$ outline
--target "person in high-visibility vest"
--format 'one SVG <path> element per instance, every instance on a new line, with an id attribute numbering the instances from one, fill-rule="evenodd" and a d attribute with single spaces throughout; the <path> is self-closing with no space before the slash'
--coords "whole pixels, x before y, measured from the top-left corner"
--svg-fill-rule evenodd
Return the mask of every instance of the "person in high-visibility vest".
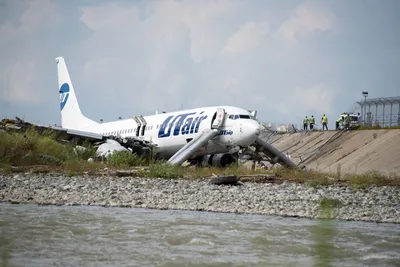
<path id="1" fill-rule="evenodd" d="M 339 130 L 340 123 L 342 120 L 342 116 L 340 116 L 336 121 L 336 130 Z"/>
<path id="2" fill-rule="evenodd" d="M 324 113 L 321 120 L 322 124 L 322 129 L 323 131 L 326 126 L 326 130 L 328 130 L 328 126 L 327 125 L 328 121 L 326 116 Z"/>
<path id="3" fill-rule="evenodd" d="M 306 115 L 305 118 L 303 120 L 303 127 L 306 132 L 308 130 L 308 126 L 309 120 Z"/>
<path id="4" fill-rule="evenodd" d="M 312 115 L 309 121 L 310 129 L 311 130 L 313 130 L 313 128 L 315 124 L 315 119 L 313 115 Z"/>

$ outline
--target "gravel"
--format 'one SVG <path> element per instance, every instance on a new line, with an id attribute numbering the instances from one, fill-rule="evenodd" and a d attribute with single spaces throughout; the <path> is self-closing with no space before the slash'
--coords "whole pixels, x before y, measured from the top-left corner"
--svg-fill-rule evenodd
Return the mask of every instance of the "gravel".
<path id="1" fill-rule="evenodd" d="M 373 186 L 363 189 L 356 189 L 347 186 L 335 185 L 316 188 L 301 184 L 286 182 L 279 184 L 244 183 L 238 186 L 209 184 L 207 181 L 171 180 L 157 178 L 113 177 L 103 176 L 99 177 L 87 176 L 68 177 L 57 174 L 43 174 L 39 175 L 25 174 L 14 174 L 12 175 L 0 175 L 0 202 L 19 203 L 33 203 L 41 205 L 90 205 L 110 207 L 127 207 L 222 212 L 246 213 L 310 218 L 334 218 L 342 220 L 351 220 L 396 223 L 400 223 L 400 188 L 385 186 L 381 187 Z"/>

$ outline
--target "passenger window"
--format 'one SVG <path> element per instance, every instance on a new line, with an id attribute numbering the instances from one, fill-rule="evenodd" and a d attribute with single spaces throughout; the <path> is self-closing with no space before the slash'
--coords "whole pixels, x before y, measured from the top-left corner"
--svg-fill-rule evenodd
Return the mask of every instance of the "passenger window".
<path id="1" fill-rule="evenodd" d="M 250 116 L 248 115 L 240 115 L 238 116 L 242 119 L 250 119 Z"/>

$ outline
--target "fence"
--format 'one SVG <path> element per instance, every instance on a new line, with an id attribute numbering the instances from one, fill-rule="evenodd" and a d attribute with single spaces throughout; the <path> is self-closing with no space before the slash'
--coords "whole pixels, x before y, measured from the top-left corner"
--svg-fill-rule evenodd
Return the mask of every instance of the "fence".
<path id="1" fill-rule="evenodd" d="M 361 107 L 361 124 L 373 126 L 378 125 L 384 127 L 400 126 L 400 97 L 382 97 L 376 98 L 366 99 L 362 101 L 357 102 Z"/>

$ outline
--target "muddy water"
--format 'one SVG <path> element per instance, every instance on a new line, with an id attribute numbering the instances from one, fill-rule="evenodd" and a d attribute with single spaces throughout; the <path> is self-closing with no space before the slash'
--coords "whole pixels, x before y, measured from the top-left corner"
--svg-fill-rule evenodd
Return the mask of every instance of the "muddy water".
<path id="1" fill-rule="evenodd" d="M 88 207 L 67 207 L 0 204 L 0 266 L 399 266 L 400 258 L 400 224 L 381 224 L 358 222 L 334 221 L 319 221 L 303 219 L 250 215 L 141 209 Z"/>

